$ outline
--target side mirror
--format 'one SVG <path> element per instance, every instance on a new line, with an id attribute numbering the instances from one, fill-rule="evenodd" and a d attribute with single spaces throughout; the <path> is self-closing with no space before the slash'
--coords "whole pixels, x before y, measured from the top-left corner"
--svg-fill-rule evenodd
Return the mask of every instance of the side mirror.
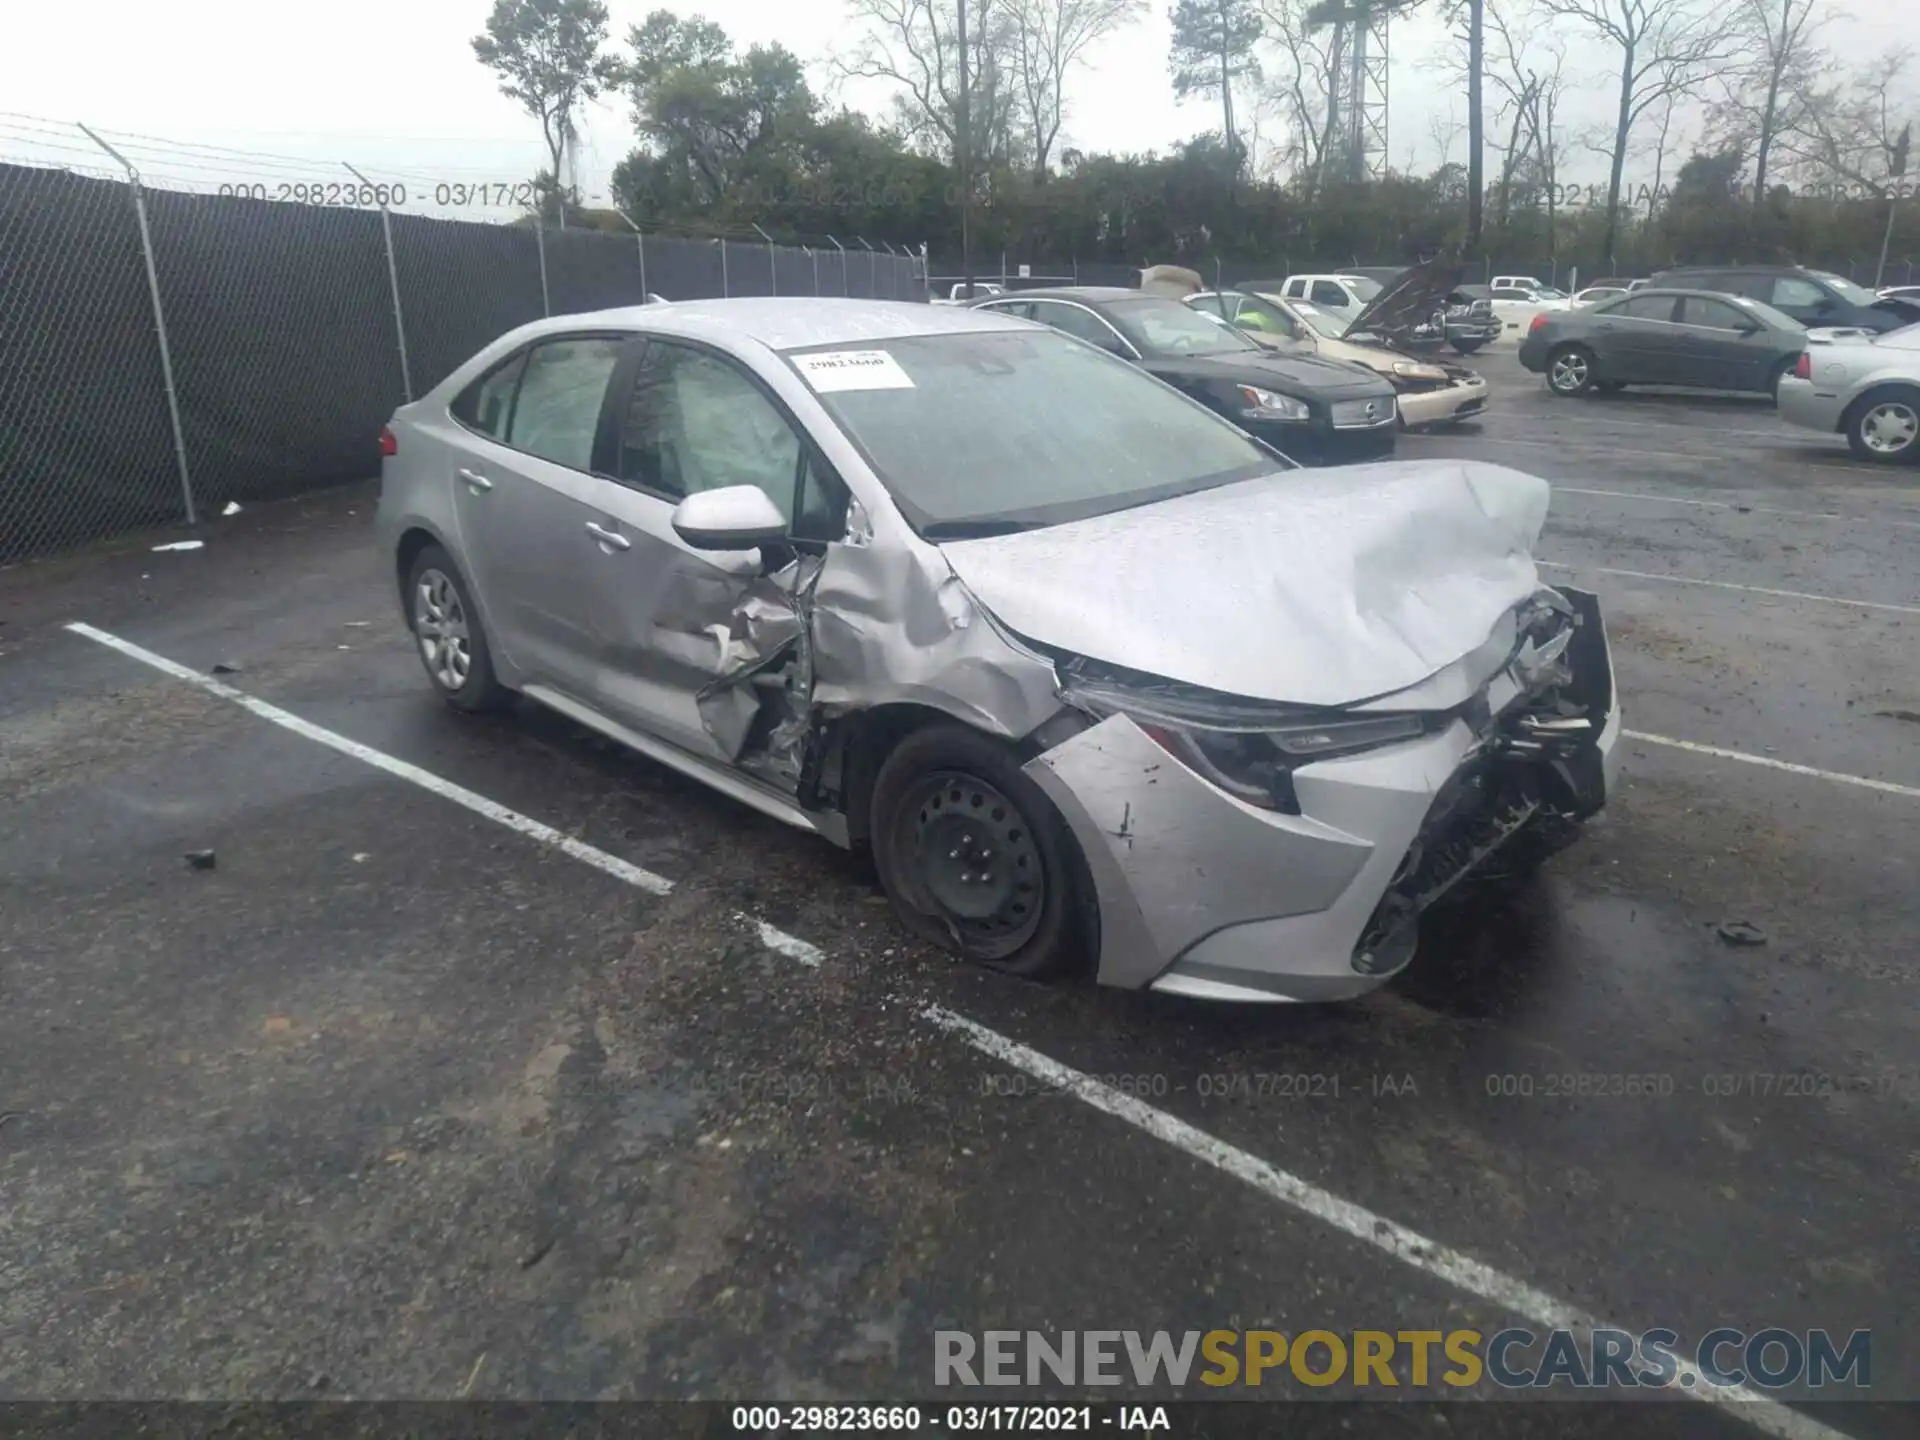
<path id="1" fill-rule="evenodd" d="M 745 551 L 785 543 L 789 524 L 771 499 L 756 486 L 738 485 L 692 494 L 678 504 L 670 517 L 674 530 L 686 544 L 697 549 L 719 551 Z"/>

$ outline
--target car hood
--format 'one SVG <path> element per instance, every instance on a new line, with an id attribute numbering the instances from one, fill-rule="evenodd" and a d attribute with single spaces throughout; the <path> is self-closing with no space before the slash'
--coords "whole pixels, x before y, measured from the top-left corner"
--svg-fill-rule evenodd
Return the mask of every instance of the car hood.
<path id="1" fill-rule="evenodd" d="M 1263 350 L 1226 357 L 1181 357 L 1146 361 L 1147 370 L 1162 377 L 1175 375 L 1273 389 L 1289 395 L 1316 397 L 1391 394 L 1391 387 L 1363 367 L 1322 358 L 1304 349 L 1284 352 Z"/>
<path id="2" fill-rule="evenodd" d="M 1540 586 L 1532 552 L 1548 511 L 1549 485 L 1537 477 L 1483 462 L 1436 460 L 1289 471 L 1072 524 L 940 546 L 958 578 L 1001 624 L 1034 643 L 1148 674 L 1250 699 L 1313 706 L 1353 705 L 1409 688 L 1484 646 L 1505 615 Z"/>
<path id="3" fill-rule="evenodd" d="M 1356 315 L 1348 328 L 1348 334 L 1368 331 L 1390 340 L 1405 341 L 1416 328 L 1430 324 L 1435 313 L 1444 310 L 1448 296 L 1456 287 L 1464 267 L 1458 262 L 1442 258 L 1411 267 L 1387 287 Z"/>

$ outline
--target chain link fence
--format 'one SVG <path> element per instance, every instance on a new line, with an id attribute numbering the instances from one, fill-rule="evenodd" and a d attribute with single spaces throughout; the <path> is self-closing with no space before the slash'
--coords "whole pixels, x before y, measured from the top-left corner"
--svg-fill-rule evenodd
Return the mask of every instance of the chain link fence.
<path id="1" fill-rule="evenodd" d="M 223 185 L 228 194 L 153 188 L 126 171 L 0 163 L 0 565 L 44 555 L 131 530 L 207 519 L 241 502 L 269 500 L 377 474 L 379 427 L 397 406 L 426 392 L 498 335 L 533 319 L 644 303 L 745 295 L 841 295 L 925 301 L 924 267 L 908 254 L 742 241 L 424 218 L 378 208 L 375 185 L 345 186 L 323 204 L 258 197 L 261 186 Z"/>

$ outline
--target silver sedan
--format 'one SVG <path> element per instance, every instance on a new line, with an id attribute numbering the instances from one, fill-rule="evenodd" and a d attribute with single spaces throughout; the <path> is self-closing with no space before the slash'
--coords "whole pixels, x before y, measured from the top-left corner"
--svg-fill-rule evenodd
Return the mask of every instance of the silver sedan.
<path id="1" fill-rule="evenodd" d="M 1491 465 L 1447 460 L 1304 472 L 1172 387 L 1072 336 L 989 311 L 849 300 L 730 299 L 552 318 L 504 335 L 387 426 L 378 531 L 384 561 L 433 687 L 461 711 L 528 697 L 780 820 L 869 852 L 901 922 L 917 937 L 994 969 L 1034 977 L 1086 962 L 1102 983 L 1228 1000 L 1334 1000 L 1373 989 L 1410 962 L 1420 911 L 1466 877 L 1527 866 L 1567 842 L 1607 800 L 1619 727 L 1607 637 L 1593 596 L 1542 585 L 1531 552 L 1549 505 L 1545 481 Z"/>
<path id="2" fill-rule="evenodd" d="M 1856 457 L 1884 464 L 1920 461 L 1920 323 L 1878 334 L 1855 330 L 1810 330 L 1805 351 L 1778 388 L 1779 415 L 1791 425 L 1845 435 Z"/>

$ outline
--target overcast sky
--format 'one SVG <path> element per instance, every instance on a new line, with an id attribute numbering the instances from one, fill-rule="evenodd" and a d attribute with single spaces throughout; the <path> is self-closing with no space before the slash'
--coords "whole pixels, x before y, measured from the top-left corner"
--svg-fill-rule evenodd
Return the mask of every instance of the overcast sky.
<path id="1" fill-rule="evenodd" d="M 404 175 L 414 196 L 407 209 L 435 212 L 427 193 L 436 181 L 520 181 L 545 162 L 536 124 L 502 95 L 467 43 L 483 26 L 491 0 L 328 0 L 323 5 L 263 5 L 257 0 L 98 0 L 92 4 L 14 5 L 5 19 L 0 71 L 0 157 L 82 165 L 109 163 L 68 123 L 80 119 L 106 135 L 120 145 L 155 184 L 211 188 L 221 183 L 344 180 L 343 159 L 378 178 Z M 1157 149 L 1219 124 L 1217 103 L 1176 104 L 1166 72 L 1170 0 L 1153 0 L 1148 18 L 1100 46 L 1071 84 L 1067 144 L 1101 152 Z M 1452 133 L 1451 159 L 1464 159 L 1464 98 L 1435 63 L 1451 43 L 1436 13 L 1395 22 L 1390 83 L 1390 151 L 1394 166 L 1428 171 L 1443 158 L 1441 139 Z M 848 49 L 854 36 L 840 0 L 704 0 L 681 10 L 719 22 L 739 44 L 778 41 L 809 62 L 820 89 L 830 89 L 829 54 Z M 598 105 L 584 124 L 579 177 L 590 202 L 606 194 L 608 173 L 634 143 L 626 106 L 616 98 Z M 1914 36 L 1920 0 L 1879 0 L 1868 21 L 1841 20 L 1834 37 L 1869 53 Z M 1605 121 L 1614 51 L 1574 45 L 1568 70 L 1587 88 L 1567 101 L 1573 123 Z M 1604 159 L 1575 148 L 1563 162 L 1563 180 L 1603 180 Z M 609 0 L 617 41 L 654 6 L 646 0 Z M 847 102 L 879 114 L 886 94 L 870 85 L 846 90 Z M 1630 168 L 1642 179 L 1651 178 L 1651 157 Z M 160 143 L 168 140 L 206 147 L 188 152 Z"/>

